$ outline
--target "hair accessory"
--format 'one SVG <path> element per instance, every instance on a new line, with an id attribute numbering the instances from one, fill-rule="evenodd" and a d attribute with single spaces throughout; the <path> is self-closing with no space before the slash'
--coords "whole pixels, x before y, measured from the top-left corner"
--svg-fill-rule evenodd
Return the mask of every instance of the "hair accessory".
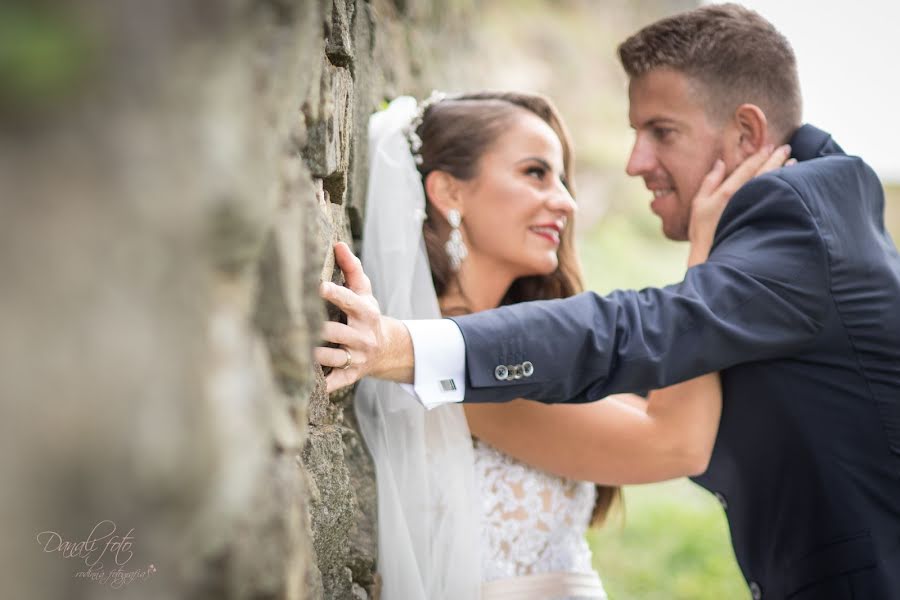
<path id="1" fill-rule="evenodd" d="M 424 162 L 420 152 L 422 145 L 422 141 L 417 132 L 423 121 L 424 114 L 429 107 L 447 98 L 447 96 L 444 92 L 433 90 L 430 96 L 425 100 L 418 104 L 417 110 L 408 126 L 405 130 L 405 134 L 409 141 L 410 149 L 416 165 L 420 165 Z"/>
<path id="2" fill-rule="evenodd" d="M 448 240 L 445 244 L 445 250 L 450 260 L 452 270 L 455 272 L 459 271 L 461 265 L 468 254 L 467 248 L 462 239 L 461 233 L 459 229 L 462 219 L 458 209 L 449 209 L 447 217 L 451 228 L 451 232 Z"/>

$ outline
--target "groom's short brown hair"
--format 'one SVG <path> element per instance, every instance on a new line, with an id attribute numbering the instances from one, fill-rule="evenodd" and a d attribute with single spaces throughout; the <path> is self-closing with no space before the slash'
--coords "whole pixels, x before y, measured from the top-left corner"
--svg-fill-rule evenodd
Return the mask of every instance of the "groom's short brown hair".
<path id="1" fill-rule="evenodd" d="M 628 76 L 633 80 L 655 69 L 670 69 L 683 73 L 699 86 L 709 117 L 721 121 L 729 117 L 738 106 L 744 103 L 756 104 L 764 111 L 774 134 L 787 139 L 801 123 L 802 104 L 795 55 L 787 39 L 770 23 L 756 12 L 735 4 L 722 4 L 707 6 L 660 20 L 642 29 L 623 42 L 618 49 L 619 58 Z"/>

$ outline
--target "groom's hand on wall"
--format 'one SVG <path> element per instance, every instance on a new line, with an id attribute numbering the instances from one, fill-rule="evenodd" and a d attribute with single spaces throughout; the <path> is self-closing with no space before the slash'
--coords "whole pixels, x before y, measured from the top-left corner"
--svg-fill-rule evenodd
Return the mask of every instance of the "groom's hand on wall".
<path id="1" fill-rule="evenodd" d="M 340 286 L 330 282 L 321 283 L 320 296 L 335 305 L 347 315 L 347 324 L 326 320 L 322 330 L 322 339 L 339 347 L 318 347 L 313 350 L 317 363 L 333 368 L 326 378 L 328 393 L 352 384 L 365 376 L 370 376 L 411 383 L 413 379 L 413 357 L 412 344 L 406 327 L 399 321 L 381 315 L 378 303 L 372 293 L 371 284 L 359 260 L 345 243 L 341 242 L 334 245 L 335 261 L 343 272 L 348 287 Z"/>

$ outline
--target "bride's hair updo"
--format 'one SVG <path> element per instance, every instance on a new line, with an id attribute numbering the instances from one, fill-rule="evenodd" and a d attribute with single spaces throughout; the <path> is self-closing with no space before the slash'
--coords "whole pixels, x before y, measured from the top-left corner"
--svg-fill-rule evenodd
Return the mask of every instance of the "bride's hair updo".
<path id="1" fill-rule="evenodd" d="M 512 92 L 481 92 L 450 97 L 428 105 L 415 132 L 421 141 L 418 153 L 421 157 L 418 167 L 423 182 L 431 171 L 443 171 L 460 180 L 470 180 L 477 177 L 480 159 L 505 130 L 512 119 L 523 109 L 536 115 L 549 125 L 559 138 L 563 152 L 563 173 L 568 190 L 574 199 L 573 151 L 568 132 L 553 104 L 542 95 Z M 534 300 L 564 298 L 581 292 L 583 288 L 580 264 L 575 253 L 573 219 L 569 218 L 562 232 L 558 254 L 558 268 L 551 274 L 522 277 L 514 281 L 501 301 L 501 305 Z M 444 296 L 455 277 L 444 247 L 450 232 L 450 225 L 429 200 L 426 193 L 426 219 L 422 228 L 437 297 Z M 615 498 L 619 496 L 619 488 L 597 486 L 597 498 L 592 517 L 594 525 L 602 522 Z"/>

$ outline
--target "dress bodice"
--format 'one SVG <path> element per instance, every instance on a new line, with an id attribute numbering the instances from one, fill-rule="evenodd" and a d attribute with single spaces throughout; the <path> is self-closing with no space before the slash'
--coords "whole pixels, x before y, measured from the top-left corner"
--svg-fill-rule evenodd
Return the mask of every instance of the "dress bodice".
<path id="1" fill-rule="evenodd" d="M 585 539 L 586 532 L 595 500 L 594 484 L 569 480 L 546 473 L 520 462 L 479 440 L 475 440 L 474 450 L 476 485 L 480 493 L 483 523 L 481 528 L 482 578 L 485 582 L 539 573 L 562 572 L 593 573 L 590 550 Z"/>

